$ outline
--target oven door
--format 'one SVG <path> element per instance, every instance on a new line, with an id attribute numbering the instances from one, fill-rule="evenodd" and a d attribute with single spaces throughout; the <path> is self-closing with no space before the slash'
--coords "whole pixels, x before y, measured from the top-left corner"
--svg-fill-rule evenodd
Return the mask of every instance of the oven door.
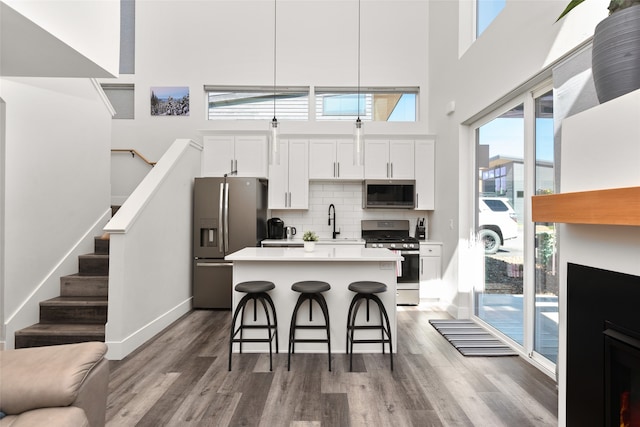
<path id="1" fill-rule="evenodd" d="M 418 284 L 420 279 L 419 278 L 419 266 L 420 256 L 419 250 L 404 250 L 399 252 L 404 259 L 401 263 L 401 275 L 397 277 L 397 281 L 398 285 L 407 283 Z"/>

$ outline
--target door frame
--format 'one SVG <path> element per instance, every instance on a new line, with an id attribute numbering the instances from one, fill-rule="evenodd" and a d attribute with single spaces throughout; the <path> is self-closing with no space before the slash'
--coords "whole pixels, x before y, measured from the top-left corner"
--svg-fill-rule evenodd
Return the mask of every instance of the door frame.
<path id="1" fill-rule="evenodd" d="M 556 365 L 540 354 L 534 351 L 535 301 L 535 252 L 534 248 L 535 230 L 531 212 L 531 196 L 535 191 L 535 98 L 553 89 L 552 81 L 548 80 L 512 98 L 468 125 L 469 142 L 474 147 L 470 150 L 472 171 L 469 184 L 472 189 L 472 209 L 470 221 L 473 231 L 477 230 L 478 218 L 478 205 L 477 145 L 478 129 L 508 111 L 521 104 L 523 105 L 524 155 L 523 163 L 524 169 L 524 189 L 525 193 L 523 217 L 523 261 L 524 265 L 523 278 L 523 345 L 521 345 L 476 315 L 476 287 L 472 285 L 469 293 L 470 301 L 470 318 L 480 324 L 510 346 L 542 371 L 551 377 L 556 378 Z M 482 267 L 480 274 L 482 283 L 484 283 L 484 262 L 473 263 Z M 483 251 L 474 251 L 475 254 L 483 254 Z M 476 246 L 481 244 L 476 241 Z"/>

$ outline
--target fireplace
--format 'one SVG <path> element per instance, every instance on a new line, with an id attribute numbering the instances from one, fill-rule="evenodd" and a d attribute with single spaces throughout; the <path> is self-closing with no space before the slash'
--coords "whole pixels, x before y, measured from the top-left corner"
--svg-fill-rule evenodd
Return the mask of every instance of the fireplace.
<path id="1" fill-rule="evenodd" d="M 627 330 L 607 321 L 607 328 L 604 332 L 605 371 L 605 414 L 606 420 L 605 427 L 640 427 L 640 332 Z"/>
<path id="2" fill-rule="evenodd" d="M 566 426 L 603 425 L 621 427 L 626 425 L 620 423 L 621 411 L 632 417 L 640 416 L 640 350 L 637 346 L 640 341 L 640 277 L 577 264 L 567 263 L 567 305 Z M 634 422 L 628 426 L 640 426 L 640 419 L 630 418 Z"/>

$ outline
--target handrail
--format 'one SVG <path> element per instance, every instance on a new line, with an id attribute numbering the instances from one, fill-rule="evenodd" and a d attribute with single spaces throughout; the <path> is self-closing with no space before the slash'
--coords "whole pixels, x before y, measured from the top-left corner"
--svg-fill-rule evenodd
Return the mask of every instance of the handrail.
<path id="1" fill-rule="evenodd" d="M 134 158 L 136 154 L 137 155 L 146 163 L 152 167 L 154 167 L 157 162 L 151 162 L 136 150 L 134 149 L 111 149 L 111 152 L 129 152 Z"/>

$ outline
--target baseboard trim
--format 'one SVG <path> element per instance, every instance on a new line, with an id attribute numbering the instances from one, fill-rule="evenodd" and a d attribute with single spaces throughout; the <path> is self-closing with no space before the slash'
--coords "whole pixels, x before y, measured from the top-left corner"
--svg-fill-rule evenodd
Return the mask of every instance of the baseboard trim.
<path id="1" fill-rule="evenodd" d="M 109 324 L 106 325 L 106 336 L 105 341 L 108 347 L 106 358 L 110 360 L 121 360 L 161 332 L 170 325 L 191 310 L 192 306 L 192 298 L 190 297 L 137 330 L 120 341 L 110 340 L 109 333 Z"/>
<path id="2" fill-rule="evenodd" d="M 470 309 L 467 307 L 462 308 L 457 305 L 451 303 L 446 306 L 446 310 L 448 314 L 449 314 L 455 319 L 469 319 L 471 315 Z"/>

